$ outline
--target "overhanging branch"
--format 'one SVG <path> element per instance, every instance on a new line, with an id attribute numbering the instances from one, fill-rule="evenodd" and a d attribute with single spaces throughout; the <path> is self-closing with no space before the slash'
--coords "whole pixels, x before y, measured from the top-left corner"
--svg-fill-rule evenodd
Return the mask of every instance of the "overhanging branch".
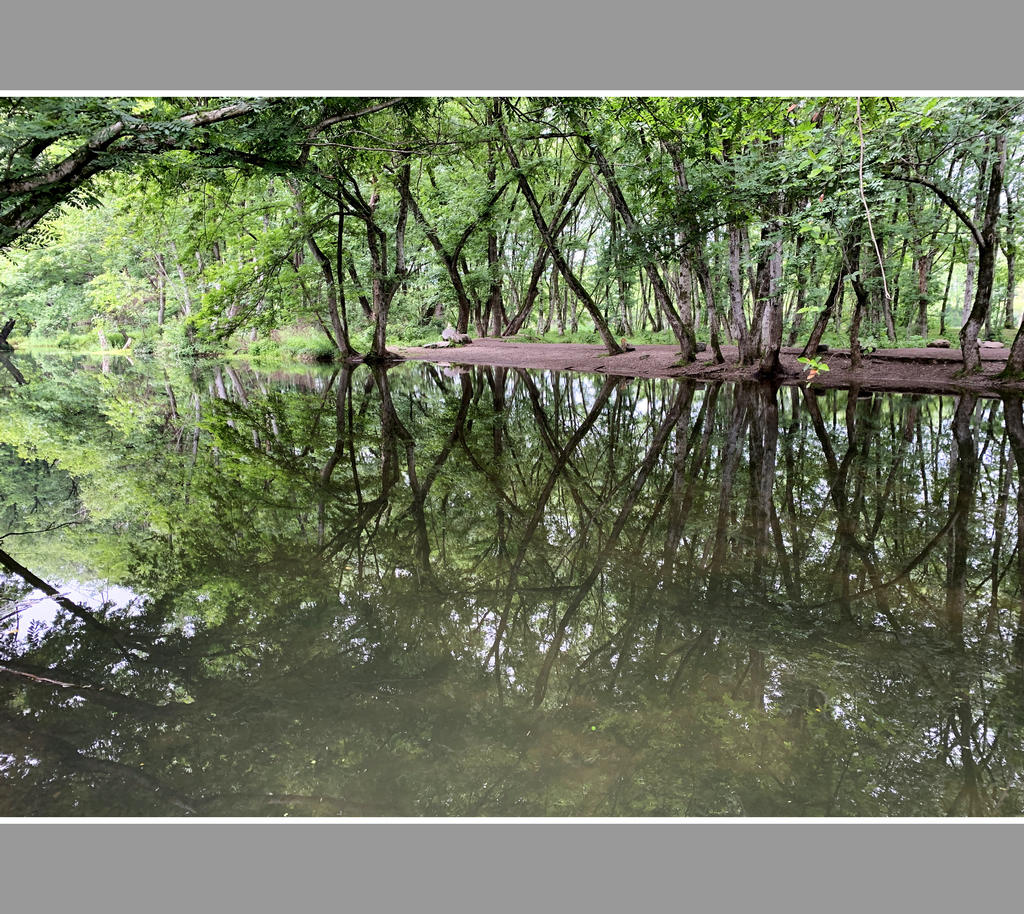
<path id="1" fill-rule="evenodd" d="M 980 231 L 975 225 L 973 221 L 959 205 L 953 197 L 940 187 L 930 180 L 918 176 L 910 175 L 886 174 L 888 178 L 906 183 L 914 183 L 925 187 L 933 191 L 943 203 L 947 205 L 968 229 L 979 247 L 984 247 L 985 243 Z"/>

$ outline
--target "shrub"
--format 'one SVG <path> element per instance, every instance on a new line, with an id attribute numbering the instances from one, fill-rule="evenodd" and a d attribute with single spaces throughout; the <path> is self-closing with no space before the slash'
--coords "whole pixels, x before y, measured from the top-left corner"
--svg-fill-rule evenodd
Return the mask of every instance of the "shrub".
<path id="1" fill-rule="evenodd" d="M 310 329 L 299 332 L 282 333 L 280 348 L 284 356 L 303 362 L 332 362 L 337 358 L 338 354 L 336 347 L 320 331 Z"/>
<path id="2" fill-rule="evenodd" d="M 107 344 L 110 349 L 118 349 L 123 348 L 126 340 L 127 339 L 124 333 L 118 330 L 111 330 L 106 333 Z"/>

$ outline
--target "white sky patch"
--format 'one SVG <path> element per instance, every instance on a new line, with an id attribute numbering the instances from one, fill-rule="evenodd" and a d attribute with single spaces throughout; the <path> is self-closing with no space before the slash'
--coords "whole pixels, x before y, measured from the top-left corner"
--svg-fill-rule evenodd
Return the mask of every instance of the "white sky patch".
<path id="1" fill-rule="evenodd" d="M 83 582 L 52 582 L 63 595 L 87 609 L 99 611 L 105 606 L 122 610 L 128 615 L 139 615 L 143 612 L 142 597 L 129 588 L 103 581 Z M 56 600 L 34 589 L 25 599 L 14 602 L 0 617 L 13 613 L 5 622 L 4 626 L 15 626 L 18 639 L 23 641 L 32 623 L 37 623 L 46 629 L 52 627 L 60 608 Z"/>

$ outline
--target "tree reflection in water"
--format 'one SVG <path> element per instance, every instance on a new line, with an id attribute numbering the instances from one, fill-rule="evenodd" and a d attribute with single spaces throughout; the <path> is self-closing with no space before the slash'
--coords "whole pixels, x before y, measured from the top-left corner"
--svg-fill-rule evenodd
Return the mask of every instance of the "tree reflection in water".
<path id="1" fill-rule="evenodd" d="M 1016 815 L 1022 812 L 1022 731 L 1024 431 L 1021 402 L 725 386 L 416 365 L 287 376 L 228 366 L 186 369 L 20 362 L 25 378 L 0 394 L 2 470 L 0 812 L 7 815 L 787 815 Z M 72 598 L 75 581 L 109 581 L 139 595 L 129 606 L 83 605 Z M 17 626 L 18 610 L 49 590 L 60 603 L 54 625 Z"/>

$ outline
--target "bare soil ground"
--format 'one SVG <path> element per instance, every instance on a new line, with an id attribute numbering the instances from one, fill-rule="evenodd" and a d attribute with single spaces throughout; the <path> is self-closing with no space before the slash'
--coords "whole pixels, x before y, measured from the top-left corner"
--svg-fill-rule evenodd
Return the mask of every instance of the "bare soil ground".
<path id="1" fill-rule="evenodd" d="M 715 364 L 710 350 L 700 354 L 695 364 L 680 366 L 678 347 L 663 344 L 639 345 L 624 354 L 612 356 L 600 345 L 573 343 L 527 343 L 485 338 L 473 340 L 471 344 L 443 349 L 409 348 L 396 350 L 405 358 L 458 365 L 480 365 L 597 373 L 628 378 L 688 377 L 698 381 L 753 380 L 756 368 L 738 366 L 736 347 L 723 346 L 724 364 Z M 817 357 L 830 368 L 808 381 L 808 368 L 797 361 L 801 348 L 784 348 L 780 358 L 786 374 L 778 380 L 783 384 L 809 383 L 818 388 L 857 388 L 864 390 L 933 393 L 971 392 L 979 395 L 1024 394 L 1024 381 L 1006 382 L 995 377 L 1004 367 L 1009 349 L 981 349 L 982 373 L 959 378 L 962 357 L 960 349 L 885 349 L 864 355 L 860 369 L 851 370 L 848 350 L 836 349 Z"/>

